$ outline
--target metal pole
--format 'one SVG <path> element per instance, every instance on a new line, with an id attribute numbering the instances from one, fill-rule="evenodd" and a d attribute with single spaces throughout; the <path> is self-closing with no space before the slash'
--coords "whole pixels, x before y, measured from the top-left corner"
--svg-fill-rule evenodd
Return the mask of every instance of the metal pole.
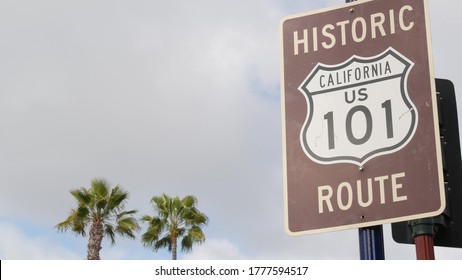
<path id="1" fill-rule="evenodd" d="M 414 242 L 415 240 L 416 254 L 416 259 L 419 260 L 435 260 L 434 247 L 433 236 L 427 235 L 420 235 L 415 237 Z"/>
<path id="2" fill-rule="evenodd" d="M 360 258 L 362 260 L 385 260 L 384 248 L 383 233 L 383 228 L 381 224 L 377 226 L 362 228 L 358 229 L 359 236 Z M 357 0 L 345 0 L 346 3 L 353 2 Z"/>
<path id="3" fill-rule="evenodd" d="M 433 238 L 436 233 L 435 230 L 435 219 L 438 219 L 439 217 L 433 218 L 426 218 L 410 221 L 410 225 L 411 225 L 414 238 L 415 245 L 416 251 L 416 260 L 435 260 L 434 247 L 434 243 Z"/>
<path id="4" fill-rule="evenodd" d="M 360 258 L 362 260 L 384 260 L 385 258 L 384 250 L 383 229 L 382 225 L 376 225 L 378 226 L 367 227 L 358 229 L 359 236 Z"/>

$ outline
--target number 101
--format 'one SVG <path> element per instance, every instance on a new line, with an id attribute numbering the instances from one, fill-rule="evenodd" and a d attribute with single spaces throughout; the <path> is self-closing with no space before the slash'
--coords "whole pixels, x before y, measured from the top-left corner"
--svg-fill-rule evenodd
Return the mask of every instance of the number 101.
<path id="1" fill-rule="evenodd" d="M 358 105 L 351 108 L 348 112 L 346 116 L 345 124 L 346 132 L 347 137 L 350 142 L 355 145 L 359 145 L 363 144 L 369 140 L 371 136 L 373 124 L 372 115 L 369 109 L 365 106 L 361 105 Z M 387 139 L 394 138 L 391 102 L 390 98 L 381 104 L 381 106 L 384 110 L 386 122 Z M 334 122 L 333 111 L 330 111 L 324 115 L 324 118 L 327 122 L 328 136 L 328 146 L 330 150 L 335 148 L 335 126 Z M 352 125 L 353 125 L 352 121 L 354 114 L 363 114 L 365 118 L 366 124 L 366 131 L 362 137 L 356 137 L 353 133 Z"/>

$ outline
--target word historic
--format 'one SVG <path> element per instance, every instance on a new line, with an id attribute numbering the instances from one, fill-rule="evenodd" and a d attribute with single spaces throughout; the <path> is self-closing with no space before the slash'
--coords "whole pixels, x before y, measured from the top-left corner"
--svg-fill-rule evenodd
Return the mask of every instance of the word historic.
<path id="1" fill-rule="evenodd" d="M 348 40 L 358 43 L 362 42 L 367 38 L 375 39 L 379 36 L 387 36 L 401 30 L 408 31 L 414 27 L 414 22 L 409 19 L 409 13 L 412 13 L 413 9 L 412 5 L 404 5 L 397 11 L 390 9 L 387 14 L 380 12 L 371 14 L 369 18 L 357 17 L 352 20 L 339 21 L 334 24 L 327 24 L 321 27 L 304 28 L 301 32 L 297 31 L 293 31 L 294 55 L 298 55 L 302 52 L 305 53 L 318 51 L 319 48 L 330 49 L 339 43 L 344 46 L 349 42 Z"/>

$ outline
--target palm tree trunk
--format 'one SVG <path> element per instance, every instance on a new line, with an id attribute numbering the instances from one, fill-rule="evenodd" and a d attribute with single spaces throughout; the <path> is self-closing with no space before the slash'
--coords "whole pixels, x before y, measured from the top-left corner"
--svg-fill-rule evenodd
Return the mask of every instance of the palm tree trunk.
<path id="1" fill-rule="evenodd" d="M 176 236 L 172 236 L 172 260 L 177 260 L 177 238 Z"/>
<path id="2" fill-rule="evenodd" d="M 102 247 L 101 246 L 102 241 L 103 237 L 103 226 L 102 222 L 98 219 L 94 219 L 90 230 L 89 243 L 88 241 L 87 259 L 90 260 L 100 260 L 100 255 L 99 253 Z"/>

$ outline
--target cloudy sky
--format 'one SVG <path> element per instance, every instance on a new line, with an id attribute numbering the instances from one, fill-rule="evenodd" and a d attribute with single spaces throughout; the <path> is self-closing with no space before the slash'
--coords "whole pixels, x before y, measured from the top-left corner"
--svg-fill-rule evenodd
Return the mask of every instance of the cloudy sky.
<path id="1" fill-rule="evenodd" d="M 87 238 L 57 232 L 54 226 L 66 218 L 74 202 L 68 190 L 88 185 L 93 178 L 104 177 L 113 185 L 119 184 L 131 194 L 127 207 L 139 209 L 139 214 L 154 214 L 149 202 L 152 196 L 164 193 L 174 196 L 195 195 L 199 201 L 199 207 L 211 220 L 205 230 L 207 241 L 187 255 L 180 254 L 180 258 L 201 259 L 359 259 L 357 229 L 291 238 L 284 229 L 281 127 L 279 22 L 284 16 L 343 4 L 342 0 L 243 0 L 223 1 L 199 0 L 143 1 L 87 0 L 73 1 L 51 0 L 0 0 L 0 259 L 85 259 Z M 462 39 L 452 31 L 459 25 L 462 2 L 429 0 L 436 76 L 452 80 L 457 88 L 462 84 L 460 73 Z M 156 253 L 142 246 L 140 241 L 118 238 L 115 247 L 103 242 L 102 259 L 169 259 L 165 249 Z M 415 259 L 414 246 L 397 244 L 392 240 L 390 226 L 384 225 L 386 259 Z M 437 259 L 462 259 L 462 249 L 435 248 Z"/>

